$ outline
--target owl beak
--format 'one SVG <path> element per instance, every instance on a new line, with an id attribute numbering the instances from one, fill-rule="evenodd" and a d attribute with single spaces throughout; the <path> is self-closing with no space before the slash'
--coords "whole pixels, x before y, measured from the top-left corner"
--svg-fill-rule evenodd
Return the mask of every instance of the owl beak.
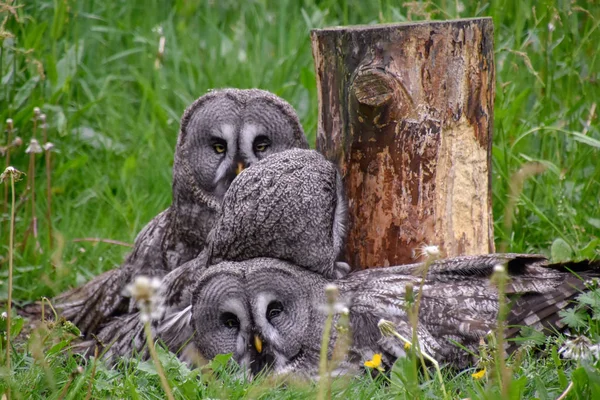
<path id="1" fill-rule="evenodd" d="M 240 174 L 245 168 L 245 167 L 244 163 L 240 162 L 237 163 L 236 176 Z"/>
<path id="2" fill-rule="evenodd" d="M 259 354 L 262 353 L 263 344 L 262 341 L 258 335 L 254 335 L 254 345 L 256 349 Z"/>

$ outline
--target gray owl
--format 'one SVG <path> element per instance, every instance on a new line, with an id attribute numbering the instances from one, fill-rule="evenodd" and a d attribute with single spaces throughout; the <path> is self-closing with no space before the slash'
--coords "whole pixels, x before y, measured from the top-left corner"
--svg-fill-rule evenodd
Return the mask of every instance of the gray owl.
<path id="1" fill-rule="evenodd" d="M 173 269 L 198 256 L 205 246 L 207 235 L 217 217 L 224 194 L 238 172 L 271 154 L 292 148 L 308 148 L 308 144 L 297 116 L 292 107 L 282 99 L 266 91 L 256 90 L 223 89 L 213 91 L 201 97 L 188 107 L 183 116 L 175 153 L 173 172 L 173 204 L 152 220 L 136 238 L 134 248 L 120 268 L 109 271 L 97 277 L 83 286 L 66 292 L 56 297 L 54 303 L 65 318 L 73 322 L 88 336 L 94 333 L 108 318 L 133 310 L 133 305 L 123 295 L 123 289 L 136 275 L 163 276 Z"/>
<path id="2" fill-rule="evenodd" d="M 268 366 L 275 373 L 295 373 L 313 377 L 318 369 L 321 338 L 325 317 L 319 308 L 325 301 L 325 288 L 330 282 L 320 275 L 281 260 L 260 258 L 240 262 L 224 262 L 199 272 L 188 305 L 172 311 L 162 320 L 158 329 L 163 340 L 184 358 L 210 359 L 219 354 L 232 353 L 235 360 L 253 374 Z M 511 310 L 507 321 L 509 325 L 562 328 L 557 312 L 586 287 L 585 280 L 600 276 L 600 261 L 549 265 L 544 257 L 535 255 L 494 254 L 481 256 L 467 256 L 438 261 L 431 265 L 424 285 L 419 320 L 418 336 L 423 349 L 441 363 L 457 368 L 464 368 L 474 361 L 469 353 L 456 346 L 456 342 L 476 353 L 480 339 L 495 327 L 498 310 L 498 294 L 490 279 L 496 265 L 505 264 L 509 278 L 506 292 L 511 302 Z M 405 355 L 404 343 L 394 337 L 383 337 L 377 323 L 382 319 L 392 321 L 398 333 L 409 339 L 412 335 L 404 300 L 406 285 L 410 282 L 418 293 L 422 264 L 402 266 L 354 272 L 336 282 L 340 295 L 340 302 L 348 308 L 352 343 L 341 368 L 342 372 L 358 371 L 376 353 L 382 354 L 384 364 L 389 368 L 397 358 Z M 338 335 L 334 326 L 329 350 L 330 354 Z M 518 330 L 513 328 L 506 333 L 510 337 L 517 336 Z"/>
<path id="3" fill-rule="evenodd" d="M 325 159 L 323 155 L 313 150 L 293 149 L 270 156 L 242 172 L 234 181 L 224 197 L 222 212 L 209 236 L 209 265 L 225 261 L 241 261 L 257 257 L 278 258 L 321 274 L 327 278 L 341 278 L 349 272 L 349 266 L 337 260 L 344 243 L 347 209 L 342 181 L 335 165 Z"/>
<path id="4" fill-rule="evenodd" d="M 227 260 L 241 261 L 257 257 L 278 258 L 318 273 L 328 278 L 341 277 L 347 274 L 350 266 L 336 260 L 342 246 L 346 219 L 346 207 L 341 180 L 336 167 L 315 150 L 292 149 L 272 155 L 246 169 L 236 177 L 224 197 L 221 214 L 208 237 L 207 249 L 196 259 L 177 268 L 164 277 L 161 290 L 162 305 L 167 313 L 177 312 L 190 304 L 190 292 L 205 266 Z M 97 332 L 96 336 L 103 344 L 111 343 L 106 356 L 127 355 L 134 351 L 140 351 L 144 344 L 143 327 L 137 320 L 137 314 L 128 313 L 113 320 Z M 86 342 L 82 346 L 94 346 L 94 342 Z M 182 340 L 187 340 L 184 333 Z"/>

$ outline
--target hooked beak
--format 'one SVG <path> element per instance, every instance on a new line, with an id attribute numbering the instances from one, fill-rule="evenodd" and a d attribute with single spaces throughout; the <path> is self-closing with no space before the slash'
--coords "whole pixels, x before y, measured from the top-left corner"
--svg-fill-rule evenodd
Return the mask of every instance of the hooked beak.
<path id="1" fill-rule="evenodd" d="M 254 335 L 254 345 L 256 349 L 259 354 L 262 353 L 262 349 L 263 345 L 262 341 L 258 335 Z"/>
<path id="2" fill-rule="evenodd" d="M 237 163 L 236 176 L 240 174 L 245 168 L 245 166 L 243 162 L 239 162 Z"/>

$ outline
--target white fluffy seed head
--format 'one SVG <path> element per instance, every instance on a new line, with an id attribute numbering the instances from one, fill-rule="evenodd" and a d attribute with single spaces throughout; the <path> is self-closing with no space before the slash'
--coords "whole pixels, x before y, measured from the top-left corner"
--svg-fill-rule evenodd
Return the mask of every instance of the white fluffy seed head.
<path id="1" fill-rule="evenodd" d="M 42 148 L 39 143 L 36 139 L 32 138 L 29 145 L 26 149 L 25 152 L 28 153 L 41 153 L 43 152 Z"/>
<path id="2" fill-rule="evenodd" d="M 156 294 L 161 284 L 161 280 L 155 277 L 151 278 L 144 276 L 137 276 L 135 280 L 126 287 L 127 292 L 137 301 L 148 301 L 152 299 Z"/>
<path id="3" fill-rule="evenodd" d="M 394 333 L 396 329 L 395 328 L 395 324 L 391 321 L 383 319 L 380 319 L 378 323 L 378 327 L 380 331 L 383 336 L 392 336 Z"/>

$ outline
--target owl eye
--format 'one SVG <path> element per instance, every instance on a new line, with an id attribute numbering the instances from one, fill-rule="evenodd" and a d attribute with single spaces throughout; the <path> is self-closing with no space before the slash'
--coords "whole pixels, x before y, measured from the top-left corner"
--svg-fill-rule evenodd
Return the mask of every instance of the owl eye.
<path id="1" fill-rule="evenodd" d="M 222 141 L 218 141 L 214 143 L 213 144 L 213 148 L 214 150 L 217 154 L 221 154 L 225 152 L 227 148 L 226 143 L 220 142 Z"/>
<path id="2" fill-rule="evenodd" d="M 267 319 L 270 321 L 274 318 L 278 316 L 283 310 L 283 305 L 281 302 L 277 301 L 273 301 L 268 305 L 267 310 Z"/>
<path id="3" fill-rule="evenodd" d="M 238 329 L 240 324 L 239 320 L 235 314 L 228 312 L 221 314 L 221 321 L 225 327 L 232 329 Z"/>
<path id="4" fill-rule="evenodd" d="M 264 136 L 260 136 L 255 139 L 253 147 L 255 152 L 262 152 L 266 150 L 270 145 L 271 143 L 269 139 Z"/>

